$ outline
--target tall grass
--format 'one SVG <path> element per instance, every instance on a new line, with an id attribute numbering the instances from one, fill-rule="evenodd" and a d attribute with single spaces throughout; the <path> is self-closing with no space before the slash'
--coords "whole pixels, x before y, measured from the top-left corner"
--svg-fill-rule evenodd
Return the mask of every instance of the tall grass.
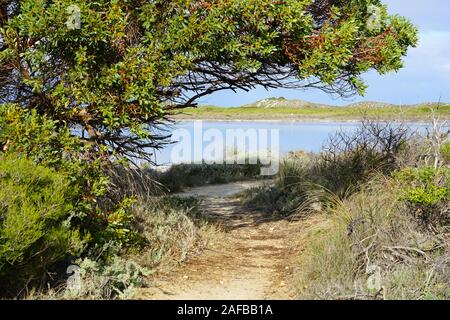
<path id="1" fill-rule="evenodd" d="M 438 232 L 431 232 L 422 228 L 418 220 L 413 217 L 411 211 L 399 197 L 402 187 L 397 181 L 379 175 L 367 184 L 357 193 L 344 200 L 337 206 L 322 213 L 324 220 L 328 222 L 319 233 L 315 233 L 300 260 L 300 271 L 297 285 L 299 298 L 335 299 L 450 299 L 450 239 L 447 228 L 441 226 Z M 377 285 L 373 285 L 374 278 Z"/>
<path id="2" fill-rule="evenodd" d="M 446 155 L 447 133 L 433 133 L 438 139 L 432 140 L 411 135 L 400 126 L 394 127 L 369 123 L 352 135 L 340 134 L 331 138 L 329 146 L 319 155 L 300 153 L 291 154 L 282 164 L 274 184 L 247 191 L 242 198 L 245 205 L 274 214 L 312 216 L 316 222 L 306 233 L 299 236 L 306 248 L 300 257 L 297 278 L 297 290 L 299 299 L 450 299 L 450 168 Z M 439 155 L 435 150 L 441 150 Z"/>
<path id="3" fill-rule="evenodd" d="M 164 177 L 148 169 L 127 169 L 121 168 L 117 171 L 111 173 L 117 193 L 134 197 L 135 201 L 129 210 L 132 219 L 130 227 L 142 238 L 142 245 L 137 252 L 131 252 L 132 259 L 153 272 L 165 272 L 175 267 L 186 259 L 191 254 L 202 250 L 207 247 L 211 239 L 219 238 L 223 235 L 220 227 L 206 220 L 202 213 L 201 200 L 191 197 L 178 197 L 167 193 L 169 185 L 175 185 L 174 189 L 178 190 L 185 186 L 181 177 L 184 172 L 184 178 L 200 175 L 204 180 L 204 175 L 208 172 L 215 172 L 219 168 L 207 166 L 182 165 L 172 167 L 169 172 L 163 173 Z"/>
<path id="4" fill-rule="evenodd" d="M 344 198 L 358 191 L 359 186 L 368 181 L 376 172 L 382 172 L 387 174 L 400 167 L 399 158 L 408 153 L 407 142 L 411 135 L 405 127 L 364 120 L 356 131 L 350 134 L 339 132 L 330 138 L 322 152 L 318 154 L 300 152 L 292 153 L 282 161 L 274 186 L 258 188 L 260 190 L 251 190 L 244 195 L 243 200 L 248 207 L 259 209 L 264 207 L 268 211 L 287 215 L 301 212 L 305 207 L 305 202 L 316 208 L 328 201 L 321 201 L 321 194 L 333 193 L 339 198 Z"/>
<path id="5" fill-rule="evenodd" d="M 208 247 L 210 241 L 218 241 L 223 235 L 220 227 L 203 219 L 199 208 L 200 202 L 197 198 L 161 197 L 155 207 L 155 201 L 149 202 L 141 202 L 133 207 L 133 215 L 135 218 L 135 227 L 146 240 L 148 245 L 136 255 L 134 257 L 139 264 L 148 268 L 156 272 L 168 272 L 189 257 L 190 254 L 195 254 Z"/>

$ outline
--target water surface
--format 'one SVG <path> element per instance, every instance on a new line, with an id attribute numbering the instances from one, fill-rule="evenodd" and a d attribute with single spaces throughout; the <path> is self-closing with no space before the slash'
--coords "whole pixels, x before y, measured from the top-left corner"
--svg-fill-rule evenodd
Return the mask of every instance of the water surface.
<path id="1" fill-rule="evenodd" d="M 182 132 L 190 134 L 193 145 L 198 145 L 198 138 L 199 134 L 198 127 L 201 122 L 201 136 L 213 129 L 215 133 L 220 133 L 225 137 L 228 130 L 243 130 L 248 132 L 253 130 L 257 132 L 267 130 L 270 139 L 270 132 L 277 130 L 279 134 L 279 150 L 281 155 L 285 155 L 291 151 L 303 150 L 309 152 L 319 152 L 322 148 L 330 136 L 339 131 L 343 131 L 350 132 L 356 130 L 360 123 L 356 122 L 316 122 L 256 121 L 202 121 L 197 122 L 197 130 L 195 130 L 194 121 L 181 121 L 172 126 L 171 133 Z M 161 165 L 167 165 L 178 161 L 173 161 L 172 150 L 178 146 L 181 142 L 174 142 L 155 154 L 156 162 Z M 416 123 L 411 123 L 407 125 L 413 130 L 417 130 L 424 133 L 429 125 Z M 203 142 L 202 148 L 204 149 L 207 145 L 215 142 Z M 266 149 L 272 145 L 272 141 L 268 140 L 268 145 L 264 146 Z M 192 155 L 194 152 L 194 146 L 192 146 Z M 197 140 L 193 139 L 197 133 Z M 234 147 L 227 145 L 227 149 Z M 260 150 L 260 144 L 256 147 Z"/>

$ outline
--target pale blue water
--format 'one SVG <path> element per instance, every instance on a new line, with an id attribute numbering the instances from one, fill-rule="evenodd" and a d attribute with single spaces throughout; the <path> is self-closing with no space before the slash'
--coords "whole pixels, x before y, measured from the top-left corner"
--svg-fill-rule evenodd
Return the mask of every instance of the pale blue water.
<path id="1" fill-rule="evenodd" d="M 216 133 L 220 133 L 225 137 L 228 130 L 235 130 L 239 129 L 246 130 L 253 129 L 257 132 L 267 130 L 270 138 L 270 130 L 278 130 L 279 134 L 279 150 L 281 155 L 284 155 L 291 151 L 301 150 L 309 152 L 317 152 L 321 150 L 324 144 L 331 135 L 341 130 L 350 132 L 356 129 L 360 123 L 346 122 L 296 122 L 244 121 L 201 121 L 202 128 L 200 136 L 214 128 Z M 176 133 L 178 129 L 191 136 L 192 148 L 192 154 L 194 154 L 194 145 L 198 145 L 199 139 L 197 134 L 197 140 L 194 140 L 194 121 L 181 121 L 174 125 L 171 131 Z M 160 151 L 156 151 L 155 158 L 156 162 L 160 165 L 165 165 L 181 161 L 173 161 L 172 150 L 180 143 L 175 143 L 166 147 Z M 408 125 L 413 130 L 417 130 L 421 132 L 426 132 L 427 125 L 414 123 Z M 268 144 L 265 148 L 272 146 L 272 141 L 269 139 Z M 203 142 L 203 148 L 207 145 L 212 142 Z M 227 149 L 234 147 L 227 145 Z M 260 149 L 259 144 L 256 148 Z"/>

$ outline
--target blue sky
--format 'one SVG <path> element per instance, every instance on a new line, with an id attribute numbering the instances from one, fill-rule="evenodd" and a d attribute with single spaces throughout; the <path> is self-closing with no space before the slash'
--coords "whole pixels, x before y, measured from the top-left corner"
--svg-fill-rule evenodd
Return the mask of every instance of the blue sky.
<path id="1" fill-rule="evenodd" d="M 203 98 L 200 102 L 204 104 L 211 104 L 221 106 L 238 106 L 269 97 L 285 97 L 291 99 L 301 99 L 314 102 L 341 105 L 359 101 L 376 101 L 400 104 L 412 104 L 424 102 L 441 101 L 450 102 L 450 0 L 383 0 L 388 6 L 390 13 L 397 13 L 407 17 L 420 29 L 420 41 L 417 47 L 410 50 L 405 60 L 405 67 L 398 72 L 382 76 L 373 71 L 363 76 L 369 86 L 366 95 L 362 97 L 357 96 L 350 99 L 336 99 L 318 90 L 287 90 L 283 89 L 267 91 L 260 87 L 250 92 L 243 92 L 235 93 L 226 91 L 217 93 Z"/>

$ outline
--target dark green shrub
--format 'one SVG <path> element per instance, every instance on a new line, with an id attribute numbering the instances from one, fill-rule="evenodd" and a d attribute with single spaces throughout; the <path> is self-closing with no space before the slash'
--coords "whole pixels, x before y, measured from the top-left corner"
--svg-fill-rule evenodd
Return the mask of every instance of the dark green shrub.
<path id="1" fill-rule="evenodd" d="M 137 241 L 136 234 L 129 230 L 131 219 L 128 209 L 131 203 L 131 195 L 126 193 L 122 194 L 123 188 L 111 182 L 112 178 L 108 174 L 107 168 L 111 171 L 114 166 L 109 163 L 107 154 L 90 143 L 81 141 L 73 132 L 59 122 L 38 114 L 35 110 L 27 110 L 11 104 L 0 105 L 0 146 L 5 156 L 14 157 L 18 156 L 30 159 L 35 163 L 55 170 L 66 175 L 75 200 L 71 224 L 92 235 L 92 244 L 103 244 L 113 240 L 125 246 L 134 245 Z"/>
<path id="2" fill-rule="evenodd" d="M 4 289 L 9 288 L 10 294 L 28 284 L 38 280 L 42 283 L 46 280 L 46 274 L 59 262 L 71 256 L 77 256 L 82 250 L 88 238 L 80 236 L 80 232 L 70 227 L 70 216 L 74 213 L 76 197 L 78 191 L 71 188 L 68 177 L 48 168 L 33 164 L 30 160 L 8 157 L 0 160 L 0 287 Z"/>

